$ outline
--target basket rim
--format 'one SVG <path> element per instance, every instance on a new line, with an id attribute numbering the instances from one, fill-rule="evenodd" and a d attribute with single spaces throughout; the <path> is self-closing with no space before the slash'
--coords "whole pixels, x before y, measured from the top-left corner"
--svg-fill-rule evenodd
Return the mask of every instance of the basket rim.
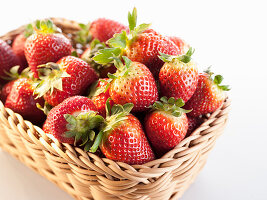
<path id="1" fill-rule="evenodd" d="M 19 132 L 20 136 L 29 142 L 39 145 L 42 150 L 57 155 L 73 167 L 78 166 L 86 169 L 90 168 L 102 174 L 106 174 L 108 173 L 113 176 L 119 178 L 126 177 L 129 179 L 142 182 L 147 183 L 149 178 L 152 178 L 160 176 L 167 172 L 174 170 L 183 162 L 187 159 L 187 155 L 203 147 L 204 142 L 210 138 L 219 136 L 219 134 L 215 135 L 211 130 L 218 128 L 224 128 L 225 125 L 228 118 L 228 114 L 231 102 L 227 96 L 224 103 L 214 112 L 206 115 L 206 120 L 189 136 L 183 140 L 173 149 L 160 158 L 154 160 L 141 165 L 131 165 L 121 162 L 114 161 L 107 158 L 102 158 L 95 154 L 89 152 L 85 152 L 83 149 L 67 144 L 61 143 L 55 139 L 52 135 L 45 134 L 41 128 L 24 119 L 20 114 L 13 112 L 10 108 L 5 108 L 3 103 L 0 99 L 0 120 L 5 126 L 9 125 L 13 130 Z M 1 39 L 8 35 L 16 36 L 23 31 L 24 27 L 22 26 L 17 29 L 13 30 L 2 36 L 0 38 Z M 64 23 L 66 21 L 70 24 L 76 23 L 76 29 L 78 23 L 74 21 L 61 18 L 50 18 L 55 21 Z"/>

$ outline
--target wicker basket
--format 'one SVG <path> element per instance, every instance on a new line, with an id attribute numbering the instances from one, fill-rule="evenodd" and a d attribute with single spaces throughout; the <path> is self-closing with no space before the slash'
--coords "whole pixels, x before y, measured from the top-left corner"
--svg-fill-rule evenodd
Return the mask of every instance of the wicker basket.
<path id="1" fill-rule="evenodd" d="M 0 100 L 0 147 L 21 161 L 21 162 L 57 185 L 76 199 L 83 200 L 95 199 L 102 200 L 110 200 L 114 199 L 130 200 L 134 199 L 143 200 L 151 199 L 162 200 L 172 199 L 177 200 L 184 192 L 193 181 L 206 162 L 208 154 L 213 147 L 217 138 L 220 136 L 225 126 L 228 116 L 230 102 L 227 98 L 223 105 L 211 115 L 207 115 L 203 124 L 193 132 L 191 136 L 185 139 L 174 149 L 169 152 L 161 158 L 142 165 L 130 165 L 119 162 L 115 162 L 106 158 L 101 158 L 94 154 L 85 152 L 81 149 L 67 144 L 62 144 L 50 138 L 45 134 L 40 127 L 35 126 L 30 122 L 25 120 L 18 114 L 5 107 Z M 54 23 L 69 37 L 79 29 L 77 22 L 61 19 L 53 19 Z M 18 29 L 8 33 L 0 38 L 11 43 L 15 36 L 23 31 L 24 27 Z"/>

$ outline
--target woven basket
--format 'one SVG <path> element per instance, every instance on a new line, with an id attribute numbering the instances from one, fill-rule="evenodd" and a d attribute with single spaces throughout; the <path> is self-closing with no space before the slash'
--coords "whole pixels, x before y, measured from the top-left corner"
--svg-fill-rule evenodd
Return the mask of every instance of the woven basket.
<path id="1" fill-rule="evenodd" d="M 119 162 L 115 162 L 106 158 L 101 158 L 94 154 L 85 152 L 81 149 L 67 144 L 62 144 L 54 140 L 45 134 L 40 127 L 34 125 L 30 122 L 25 120 L 18 114 L 5 107 L 0 100 L 0 147 L 18 159 L 27 166 L 57 185 L 76 199 L 83 200 L 95 199 L 102 200 L 111 200 L 115 199 L 130 200 L 134 199 L 143 200 L 153 199 L 158 200 L 165 200 L 170 199 L 177 200 L 185 191 L 194 180 L 205 164 L 208 154 L 213 147 L 217 138 L 220 136 L 225 126 L 228 116 L 230 102 L 227 98 L 223 105 L 213 113 L 207 115 L 202 125 L 193 132 L 191 136 L 186 138 L 174 149 L 169 152 L 161 158 L 142 165 L 130 165 Z M 77 22 L 62 19 L 54 18 L 53 21 L 71 39 L 79 27 Z M 23 31 L 25 27 L 21 27 L 8 33 L 0 38 L 11 43 L 15 36 Z"/>

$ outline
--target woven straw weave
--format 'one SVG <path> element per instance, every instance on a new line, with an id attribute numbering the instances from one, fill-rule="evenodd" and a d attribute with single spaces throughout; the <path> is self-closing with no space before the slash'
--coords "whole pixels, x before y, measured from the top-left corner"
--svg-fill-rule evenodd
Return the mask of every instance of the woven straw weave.
<path id="1" fill-rule="evenodd" d="M 115 199 L 130 200 L 146 200 L 150 199 L 161 200 L 165 200 L 169 199 L 176 200 L 180 197 L 193 181 L 205 164 L 208 154 L 225 127 L 228 117 L 230 102 L 227 98 L 223 105 L 213 113 L 207 115 L 202 125 L 193 132 L 191 136 L 185 139 L 174 149 L 169 152 L 161 158 L 142 165 L 130 165 L 119 162 L 115 162 L 106 158 L 101 158 L 94 154 L 85 152 L 81 149 L 67 144 L 62 144 L 45 134 L 40 127 L 35 126 L 30 122 L 25 120 L 18 114 L 5 107 L 0 100 L 0 147 L 21 161 L 21 162 L 57 185 L 76 199 L 83 200 L 89 200 L 93 199 L 102 200 L 111 200 Z M 80 28 L 76 22 L 63 19 L 53 19 L 54 23 L 69 37 L 72 38 L 74 34 Z M 18 29 L 8 33 L 0 38 L 11 43 L 15 36 L 23 31 L 24 27 Z"/>

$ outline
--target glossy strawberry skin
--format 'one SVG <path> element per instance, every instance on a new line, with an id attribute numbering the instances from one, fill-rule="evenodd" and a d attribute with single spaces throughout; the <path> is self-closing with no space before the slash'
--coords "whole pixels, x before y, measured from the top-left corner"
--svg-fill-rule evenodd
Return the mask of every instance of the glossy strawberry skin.
<path id="1" fill-rule="evenodd" d="M 24 49 L 25 43 L 27 39 L 24 35 L 25 34 L 18 34 L 20 35 L 16 36 L 12 44 L 12 48 L 14 53 L 16 54 L 19 59 L 21 64 L 21 68 L 20 68 L 21 70 L 27 67 L 28 65 L 24 52 Z"/>
<path id="2" fill-rule="evenodd" d="M 162 96 L 173 97 L 176 99 L 181 98 L 185 102 L 187 102 L 191 97 L 195 91 L 197 86 L 198 80 L 198 72 L 197 68 L 193 62 L 185 63 L 177 61 L 178 62 L 172 63 L 165 63 L 161 69 L 159 74 L 160 88 L 162 95 Z"/>
<path id="3" fill-rule="evenodd" d="M 115 79 L 111 84 L 109 92 L 110 95 L 115 104 L 119 104 L 123 105 L 127 103 L 133 103 L 134 105 L 133 112 L 139 112 L 147 110 L 158 98 L 158 93 L 156 83 L 153 76 L 149 70 L 146 66 L 142 64 L 134 61 L 130 67 L 128 75 Z"/>
<path id="4" fill-rule="evenodd" d="M 65 114 L 71 114 L 71 115 L 75 114 L 84 113 L 90 111 L 96 111 L 96 108 L 93 102 L 89 98 L 81 96 L 74 96 L 64 100 L 64 101 L 55 107 L 48 113 L 47 118 L 43 126 L 44 133 L 51 134 L 60 142 L 63 143 L 74 144 L 74 138 L 71 138 L 65 137 L 65 133 L 67 130 L 66 126 L 67 122 L 64 117 Z"/>
<path id="5" fill-rule="evenodd" d="M 145 119 L 145 128 L 147 136 L 153 148 L 157 154 L 160 157 L 172 149 L 176 146 L 183 140 L 186 135 L 188 127 L 188 122 L 186 114 L 183 113 L 181 117 L 175 117 L 163 111 L 155 111 L 153 112 L 148 114 Z"/>
<path id="6" fill-rule="evenodd" d="M 68 73 L 71 77 L 68 77 L 62 78 L 62 91 L 55 89 L 51 95 L 50 91 L 44 95 L 44 98 L 50 105 L 55 106 L 62 102 L 65 99 L 72 96 L 78 95 L 82 95 L 85 90 L 87 87 L 98 79 L 98 77 L 96 73 L 93 68 L 91 68 L 89 64 L 82 60 L 78 58 L 71 56 L 66 56 L 59 60 L 57 63 L 60 67 L 60 69 Z"/>
<path id="7" fill-rule="evenodd" d="M 107 91 L 96 96 L 92 97 L 92 101 L 93 101 L 98 111 L 101 116 L 106 117 L 106 110 L 105 108 L 107 99 L 110 98 L 109 92 L 109 88 L 108 87 Z M 100 81 L 102 80 L 100 79 L 98 82 L 97 86 L 96 87 L 102 88 L 106 88 L 107 84 L 108 84 L 107 80 L 109 79 L 107 77 L 106 79 L 101 79 L 104 80 L 107 82 Z M 111 99 L 109 102 L 111 107 L 112 107 L 114 103 Z"/>
<path id="8" fill-rule="evenodd" d="M 172 37 L 167 37 L 176 44 L 179 49 L 181 53 L 181 54 L 185 54 L 189 49 L 190 47 L 184 40 L 180 38 L 175 36 L 170 36 Z"/>
<path id="9" fill-rule="evenodd" d="M 164 37 L 158 34 L 156 34 L 152 31 L 147 32 L 149 33 L 143 33 L 139 35 L 135 41 L 131 43 L 126 50 L 126 55 L 130 60 L 142 63 L 148 67 L 157 80 L 158 76 L 160 70 L 164 63 L 162 60 L 160 60 L 158 56 L 160 52 L 171 55 L 177 55 L 181 54 L 177 46 L 170 40 L 166 37 Z"/>
<path id="10" fill-rule="evenodd" d="M 114 34 L 119 33 L 123 30 L 128 30 L 128 27 L 118 22 L 108 19 L 102 18 L 100 18 L 92 22 L 90 29 L 90 33 L 92 34 L 93 39 L 97 39 L 101 42 L 105 42 L 111 38 L 112 38 Z"/>
<path id="11" fill-rule="evenodd" d="M 129 164 L 143 164 L 150 161 L 156 159 L 153 152 L 146 137 L 141 124 L 137 118 L 132 115 L 128 115 L 126 120 L 121 122 L 110 132 L 104 135 L 103 139 L 100 145 L 101 150 L 106 157 L 115 161 L 123 162 Z"/>
<path id="12" fill-rule="evenodd" d="M 20 64 L 18 57 L 15 54 L 12 49 L 7 43 L 2 40 L 0 40 L 0 80 L 1 83 L 5 83 L 6 81 L 3 79 L 1 77 L 5 77 L 7 76 L 5 72 L 9 72 L 12 67 L 17 65 L 21 65 Z"/>
<path id="13" fill-rule="evenodd" d="M 5 103 L 5 107 L 12 109 L 15 112 L 20 114 L 26 119 L 31 121 L 32 122 L 37 124 L 42 123 L 45 118 L 43 111 L 42 111 L 36 107 L 36 103 L 38 103 L 42 106 L 44 105 L 44 101 L 43 98 L 38 98 L 37 100 L 35 95 L 33 95 L 33 91 L 34 91 L 31 85 L 31 80 L 30 80 L 26 78 L 20 78 L 15 81 L 7 98 Z"/>
<path id="14" fill-rule="evenodd" d="M 26 41 L 24 50 L 26 58 L 28 63 L 35 75 L 35 77 L 38 77 L 37 68 L 38 65 L 45 64 L 49 62 L 56 62 L 63 57 L 71 54 L 72 46 L 70 42 L 66 37 L 61 34 L 44 34 L 38 33 L 30 36 Z"/>
<path id="15" fill-rule="evenodd" d="M 223 103 L 226 97 L 226 95 L 224 91 L 219 88 L 218 87 L 218 86 L 214 84 L 212 80 L 209 79 L 209 75 L 205 73 L 200 73 L 199 76 L 198 84 L 195 92 L 188 102 L 185 104 L 184 108 L 187 109 L 192 109 L 192 110 L 188 115 L 196 117 L 202 115 L 213 112 L 220 107 Z"/>
<path id="16" fill-rule="evenodd" d="M 0 98 L 3 103 L 5 103 L 8 95 L 9 95 L 10 92 L 12 88 L 15 81 L 14 79 L 13 81 L 11 81 L 5 84 L 2 89 L 1 92 Z"/>

